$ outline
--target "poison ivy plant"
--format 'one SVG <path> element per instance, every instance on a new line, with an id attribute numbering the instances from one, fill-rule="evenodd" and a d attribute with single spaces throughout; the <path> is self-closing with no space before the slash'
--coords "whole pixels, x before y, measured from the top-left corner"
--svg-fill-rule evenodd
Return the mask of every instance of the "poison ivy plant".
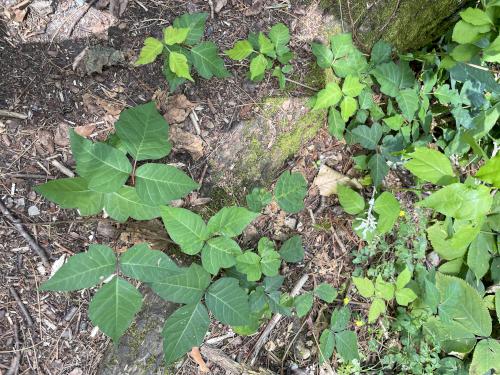
<path id="1" fill-rule="evenodd" d="M 292 72 L 293 68 L 290 63 L 293 58 L 293 54 L 288 46 L 290 39 L 290 35 L 288 27 L 282 23 L 278 23 L 271 27 L 267 36 L 264 32 L 254 33 L 250 33 L 247 39 L 238 41 L 234 44 L 233 48 L 225 51 L 226 55 L 231 59 L 237 61 L 241 61 L 247 59 L 250 61 L 249 68 L 249 78 L 253 81 L 260 81 L 264 78 L 266 71 L 272 71 L 272 76 L 278 78 L 279 88 L 284 89 L 286 84 L 286 75 Z"/>
<path id="2" fill-rule="evenodd" d="M 169 88 L 171 92 L 175 91 L 177 87 L 187 81 L 195 81 L 191 75 L 192 66 L 198 74 L 198 75 L 205 79 L 211 79 L 212 77 L 223 78 L 230 76 L 230 74 L 225 67 L 223 59 L 219 57 L 217 46 L 212 41 L 201 41 L 205 30 L 205 22 L 208 17 L 208 13 L 193 13 L 183 15 L 174 19 L 173 24 L 163 29 L 163 36 L 162 40 L 151 37 L 146 38 L 142 49 L 138 58 L 135 63 L 136 66 L 149 64 L 155 61 L 158 56 L 163 55 L 164 59 L 163 73 L 169 84 Z"/>

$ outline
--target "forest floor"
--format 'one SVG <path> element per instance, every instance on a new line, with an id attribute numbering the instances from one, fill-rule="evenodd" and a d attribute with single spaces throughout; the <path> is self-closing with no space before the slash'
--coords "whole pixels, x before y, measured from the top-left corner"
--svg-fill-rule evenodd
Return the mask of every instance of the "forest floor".
<path id="1" fill-rule="evenodd" d="M 36 185 L 71 174 L 74 166 L 69 146 L 68 129 L 76 127 L 93 140 L 104 139 L 113 129 L 114 123 L 124 108 L 155 99 L 165 113 L 179 109 L 168 105 L 172 102 L 159 62 L 136 69 L 131 64 L 147 36 L 157 36 L 175 17 L 187 12 L 211 11 L 209 2 L 198 0 L 186 2 L 153 0 L 145 2 L 130 1 L 124 14 L 118 21 L 108 11 L 92 7 L 80 18 L 87 6 L 72 0 L 50 2 L 31 0 L 16 8 L 16 1 L 4 0 L 0 6 L 0 107 L 19 114 L 18 118 L 0 116 L 0 197 L 10 211 L 48 252 L 52 266 L 66 257 L 85 250 L 93 242 L 106 243 L 116 248 L 131 246 L 135 237 L 121 232 L 126 228 L 100 217 L 80 218 L 74 210 L 63 210 L 45 200 L 33 190 Z M 38 287 L 51 273 L 5 217 L 0 215 L 0 296 L 0 374 L 8 373 L 14 361 L 19 361 L 18 374 L 94 374 L 110 341 L 94 329 L 86 314 L 91 291 L 67 294 L 39 292 Z M 290 288 L 304 274 L 312 275 L 305 287 L 308 291 L 317 283 L 328 282 L 342 290 L 353 268 L 350 251 L 363 245 L 351 229 L 350 222 L 331 198 L 320 197 L 317 187 L 311 187 L 305 202 L 307 208 L 299 215 L 287 215 L 271 206 L 266 220 L 254 223 L 258 233 L 276 238 L 285 233 L 302 233 L 307 256 L 304 262 L 282 270 L 287 279 L 285 288 Z M 271 79 L 257 85 L 246 80 L 244 64 L 225 61 L 234 75 L 227 79 L 197 80 L 196 84 L 186 84 L 180 90 L 193 106 L 199 119 L 203 149 L 195 161 L 191 152 L 178 148 L 170 157 L 172 161 L 181 162 L 194 179 L 210 186 L 210 171 L 207 167 L 207 158 L 227 137 L 237 122 L 253 117 L 263 99 L 270 96 L 305 96 L 312 93 L 307 88 L 295 86 L 283 93 Z M 208 21 L 206 36 L 225 51 L 250 31 L 268 30 L 271 25 L 281 21 L 291 28 L 293 49 L 296 54 L 294 79 L 303 83 L 306 79 L 310 62 L 307 43 L 315 32 L 303 23 L 312 10 L 301 3 L 258 1 L 259 7 L 245 0 L 231 0 Z M 283 319 L 272 333 L 266 346 L 262 351 L 259 363 L 262 367 L 317 373 L 316 354 L 321 307 L 318 303 L 301 325 L 292 318 Z M 293 168 L 302 172 L 311 185 L 317 173 L 317 160 L 326 160 L 340 173 L 353 175 L 352 148 L 334 141 L 323 128 L 283 169 Z M 107 67 L 100 73 L 86 75 L 72 69 L 75 59 L 88 46 L 105 45 L 124 52 L 125 62 L 116 66 Z M 222 348 L 227 355 L 240 359 L 247 358 L 259 334 L 248 337 L 234 337 L 225 341 Z M 196 364 L 188 358 L 177 371 L 187 374 L 196 373 Z M 186 132 L 196 133 L 188 117 L 181 125 Z M 353 301 L 352 311 L 367 309 L 362 303 Z M 201 189 L 196 199 L 209 197 L 209 189 Z M 216 324 L 211 330 L 213 336 L 224 335 Z M 358 328 L 360 345 L 364 346 L 362 328 Z M 349 291 L 344 289 L 338 298 L 343 298 Z"/>

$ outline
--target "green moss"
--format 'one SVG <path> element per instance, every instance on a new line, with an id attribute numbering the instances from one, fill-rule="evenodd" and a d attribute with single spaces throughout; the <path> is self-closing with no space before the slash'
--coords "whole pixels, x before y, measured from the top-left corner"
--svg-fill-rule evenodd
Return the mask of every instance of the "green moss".
<path id="1" fill-rule="evenodd" d="M 241 205 L 242 198 L 240 193 L 231 192 L 221 187 L 215 187 L 210 191 L 210 195 L 211 201 L 207 204 L 202 206 L 198 212 L 206 221 L 216 213 L 222 208 L 228 206 Z"/>

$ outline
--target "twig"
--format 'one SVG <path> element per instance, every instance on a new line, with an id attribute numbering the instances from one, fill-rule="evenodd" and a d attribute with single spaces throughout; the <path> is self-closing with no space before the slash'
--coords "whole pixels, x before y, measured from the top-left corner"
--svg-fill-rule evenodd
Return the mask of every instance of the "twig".
<path id="1" fill-rule="evenodd" d="M 25 114 L 14 112 L 6 110 L 1 110 L 0 108 L 0 116 L 5 117 L 9 117 L 13 118 L 22 119 L 23 120 L 28 118 L 29 117 Z"/>
<path id="2" fill-rule="evenodd" d="M 70 177 L 75 177 L 75 174 L 65 166 L 58 161 L 54 159 L 50 161 L 51 165 L 52 165 L 62 173 L 67 176 Z"/>
<path id="3" fill-rule="evenodd" d="M 267 339 L 271 332 L 281 319 L 282 317 L 281 313 L 276 313 L 270 321 L 261 335 L 255 344 L 250 363 L 251 366 L 254 366 L 260 351 L 262 347 L 265 343 Z M 289 295 L 292 297 L 296 296 L 300 291 L 304 285 L 307 281 L 309 276 L 306 274 L 301 277 L 297 282 Z"/>
<path id="4" fill-rule="evenodd" d="M 71 36 L 74 30 L 74 29 L 78 23 L 86 14 L 89 10 L 97 1 L 98 0 L 93 0 L 86 4 L 86 5 L 83 10 L 83 11 L 75 20 L 70 26 L 68 36 Z"/>
<path id="5" fill-rule="evenodd" d="M 196 114 L 193 109 L 189 114 L 189 116 L 195 129 L 197 135 L 199 135 L 201 134 L 201 130 L 199 126 L 198 119 Z"/>
<path id="6" fill-rule="evenodd" d="M 208 361 L 213 363 L 224 370 L 226 374 L 230 374 L 239 375 L 244 374 L 267 375 L 275 375 L 275 373 L 269 370 L 265 369 L 260 369 L 257 371 L 253 371 L 245 365 L 241 363 L 235 361 L 225 354 L 222 350 L 213 348 L 204 344 L 201 348 L 201 353 Z"/>
<path id="7" fill-rule="evenodd" d="M 199 347 L 193 347 L 190 353 L 190 355 L 195 362 L 196 362 L 199 367 L 199 371 L 203 373 L 207 373 L 210 371 L 202 357 L 200 352 Z"/>
<path id="8" fill-rule="evenodd" d="M 9 286 L 9 289 L 10 293 L 15 300 L 26 322 L 30 327 L 34 324 L 32 319 L 28 311 L 19 296 L 15 289 L 11 286 Z"/>
<path id="9" fill-rule="evenodd" d="M 11 173 L 8 173 L 3 176 L 8 176 L 14 178 L 34 179 L 54 179 L 55 177 L 50 175 L 34 174 Z"/>
<path id="10" fill-rule="evenodd" d="M 210 13 L 211 19 L 214 19 L 214 7 L 213 0 L 208 0 L 208 2 L 210 9 Z"/>
<path id="11" fill-rule="evenodd" d="M 16 229 L 28 243 L 32 249 L 41 259 L 44 266 L 48 269 L 50 268 L 50 263 L 45 249 L 40 246 L 26 230 L 20 222 L 20 221 L 13 216 L 4 204 L 0 198 L 0 210 L 5 217 L 13 224 Z"/>
<path id="12" fill-rule="evenodd" d="M 317 92 L 318 90 L 312 87 L 302 83 L 285 77 L 285 81 L 292 83 L 297 85 L 308 89 L 312 91 Z"/>
<path id="13" fill-rule="evenodd" d="M 19 350 L 19 339 L 18 326 L 16 320 L 13 325 L 15 344 L 14 349 L 15 347 L 15 356 L 12 358 L 11 363 L 9 369 L 6 374 L 7 375 L 14 375 L 18 374 L 21 356 L 21 350 Z"/>

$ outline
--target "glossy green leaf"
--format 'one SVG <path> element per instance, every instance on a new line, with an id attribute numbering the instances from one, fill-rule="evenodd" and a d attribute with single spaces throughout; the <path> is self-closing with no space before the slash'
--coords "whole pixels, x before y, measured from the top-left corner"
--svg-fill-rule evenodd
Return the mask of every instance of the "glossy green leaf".
<path id="1" fill-rule="evenodd" d="M 244 290 L 240 288 L 237 279 L 225 277 L 218 280 L 211 285 L 206 293 L 205 298 L 207 306 L 212 312 L 217 320 L 229 325 L 244 325 L 249 321 L 250 311 L 248 303 L 248 297 Z"/>
<path id="2" fill-rule="evenodd" d="M 284 242 L 280 249 L 279 253 L 282 258 L 287 262 L 292 263 L 296 263 L 301 262 L 304 258 L 304 251 L 302 243 L 302 238 L 298 235 L 294 235 Z"/>
<path id="3" fill-rule="evenodd" d="M 357 97 L 361 92 L 364 89 L 365 85 L 361 83 L 358 76 L 348 75 L 343 82 L 342 91 L 344 94 L 350 97 Z"/>
<path id="4" fill-rule="evenodd" d="M 259 214 L 251 211 L 243 207 L 232 206 L 230 207 L 224 207 L 208 220 L 207 227 L 209 234 L 220 234 L 229 237 L 234 237 L 240 235 L 244 230 Z"/>
<path id="5" fill-rule="evenodd" d="M 352 215 L 355 215 L 363 211 L 365 207 L 365 201 L 363 197 L 358 193 L 350 188 L 341 184 L 337 184 L 337 192 L 339 201 L 344 211 Z"/>
<path id="6" fill-rule="evenodd" d="M 148 220 L 159 217 L 161 214 L 160 210 L 158 206 L 145 203 L 138 195 L 135 188 L 128 186 L 124 186 L 115 192 L 105 194 L 104 199 L 104 208 L 107 214 L 112 218 L 120 222 L 125 222 L 130 217 L 136 220 Z"/>
<path id="7" fill-rule="evenodd" d="M 281 257 L 279 253 L 272 248 L 266 248 L 263 250 L 259 250 L 259 254 L 261 258 L 260 263 L 261 269 L 263 274 L 267 276 L 274 276 L 278 275 L 281 264 Z"/>
<path id="8" fill-rule="evenodd" d="M 188 34 L 184 42 L 188 45 L 193 45 L 199 42 L 202 37 L 204 33 L 206 20 L 208 17 L 208 13 L 186 13 L 181 16 L 174 19 L 173 26 L 177 28 L 188 28 L 189 30 Z"/>
<path id="9" fill-rule="evenodd" d="M 229 77 L 230 75 L 229 71 L 225 68 L 223 59 L 218 56 L 217 47 L 214 42 L 202 42 L 191 49 L 192 62 L 196 70 L 200 76 L 206 79 L 210 79 L 214 76 L 218 78 L 222 78 Z"/>
<path id="10" fill-rule="evenodd" d="M 488 15 L 482 10 L 477 8 L 468 7 L 464 11 L 460 12 L 460 15 L 463 20 L 473 25 L 479 26 L 492 24 L 492 22 Z"/>
<path id="11" fill-rule="evenodd" d="M 315 110 L 329 107 L 334 106 L 339 102 L 342 97 L 342 92 L 338 84 L 334 82 L 330 82 L 326 84 L 325 88 L 319 91 L 317 95 L 315 103 L 313 109 Z"/>
<path id="12" fill-rule="evenodd" d="M 481 38 L 480 34 L 488 32 L 490 29 L 490 25 L 482 25 L 476 26 L 462 20 L 456 23 L 453 29 L 452 40 L 457 43 L 462 44 L 472 43 Z"/>
<path id="13" fill-rule="evenodd" d="M 254 52 L 253 48 L 251 44 L 248 40 L 241 40 L 236 42 L 232 49 L 228 50 L 225 51 L 226 55 L 233 60 L 240 61 L 246 58 L 253 52 Z"/>
<path id="14" fill-rule="evenodd" d="M 480 241 L 477 240 L 481 237 L 478 236 L 471 244 L 468 251 L 467 258 L 467 264 L 474 273 L 477 280 L 481 280 L 482 277 L 486 275 L 490 268 L 490 261 L 491 257 L 487 247 Z"/>
<path id="15" fill-rule="evenodd" d="M 329 47 L 324 45 L 320 43 L 313 42 L 311 45 L 312 52 L 316 57 L 316 61 L 319 67 L 325 69 L 331 67 L 331 65 L 333 61 L 333 54 Z"/>
<path id="16" fill-rule="evenodd" d="M 190 30 L 189 28 L 178 28 L 171 26 L 169 26 L 163 30 L 163 39 L 165 44 L 169 46 L 182 43 L 185 41 Z"/>
<path id="17" fill-rule="evenodd" d="M 387 126 L 393 130 L 398 131 L 401 127 L 404 122 L 404 117 L 398 114 L 395 115 L 387 118 L 382 119 L 384 120 L 383 121 Z"/>
<path id="18" fill-rule="evenodd" d="M 469 225 L 463 227 L 451 236 L 449 235 L 447 225 L 443 222 L 438 222 L 427 228 L 428 237 L 434 250 L 444 259 L 449 260 L 460 258 L 465 254 L 467 248 L 479 231 L 479 228 L 469 224 Z"/>
<path id="19" fill-rule="evenodd" d="M 389 192 L 383 192 L 376 200 L 373 208 L 375 212 L 379 215 L 378 219 L 377 230 L 379 233 L 383 234 L 387 233 L 391 231 L 396 221 L 399 216 L 400 210 L 400 205 L 398 200 Z"/>
<path id="20" fill-rule="evenodd" d="M 358 108 L 358 104 L 356 100 L 356 99 L 353 98 L 348 96 L 345 96 L 340 104 L 341 114 L 341 116 L 344 121 L 348 121 L 350 117 L 352 117 L 356 112 Z"/>
<path id="21" fill-rule="evenodd" d="M 272 58 L 276 58 L 276 55 L 273 42 L 263 33 L 261 31 L 258 35 L 259 52 L 263 54 Z"/>
<path id="22" fill-rule="evenodd" d="M 395 295 L 396 300 L 399 305 L 403 306 L 407 306 L 412 302 L 418 297 L 412 289 L 408 288 L 401 288 L 403 289 L 396 290 Z"/>
<path id="23" fill-rule="evenodd" d="M 497 36 L 493 42 L 491 42 L 489 46 L 483 50 L 483 57 L 482 57 L 484 61 L 495 63 L 500 63 L 500 36 Z"/>
<path id="24" fill-rule="evenodd" d="M 391 61 L 392 49 L 392 45 L 382 40 L 376 42 L 371 51 L 371 55 L 370 62 L 372 65 L 376 65 L 387 62 Z"/>
<path id="25" fill-rule="evenodd" d="M 497 188 L 500 188 L 500 154 L 498 154 L 486 162 L 478 171 L 475 176 L 477 178 L 483 181 L 492 185 Z"/>
<path id="26" fill-rule="evenodd" d="M 337 290 L 334 287 L 327 283 L 320 283 L 314 290 L 314 294 L 319 298 L 325 302 L 330 303 L 332 303 L 337 296 L 338 294 Z"/>
<path id="27" fill-rule="evenodd" d="M 405 168 L 409 170 L 412 174 L 421 179 L 438 185 L 446 185 L 456 181 L 457 179 L 455 176 L 450 160 L 443 154 L 436 150 L 424 147 L 417 147 L 413 153 L 407 154 L 411 159 L 405 163 Z"/>
<path id="28" fill-rule="evenodd" d="M 288 27 L 282 23 L 278 23 L 271 27 L 269 33 L 269 37 L 273 44 L 275 49 L 276 53 L 280 56 L 289 51 L 287 45 L 290 40 L 290 33 Z"/>
<path id="29" fill-rule="evenodd" d="M 267 59 L 264 55 L 260 54 L 257 55 L 257 56 L 253 58 L 250 62 L 250 79 L 253 80 L 261 76 L 265 73 L 268 63 Z"/>
<path id="30" fill-rule="evenodd" d="M 397 65 L 391 61 L 377 66 L 372 72 L 373 75 L 381 86 L 380 89 L 383 93 L 392 97 L 396 97 L 401 89 L 412 87 L 416 81 L 413 73 L 406 62 L 401 62 Z"/>
<path id="31" fill-rule="evenodd" d="M 148 64 L 154 62 L 158 56 L 162 53 L 163 49 L 163 43 L 159 40 L 155 38 L 151 37 L 147 37 L 144 41 L 144 45 L 141 50 L 138 58 L 135 62 L 136 66 Z"/>
<path id="32" fill-rule="evenodd" d="M 181 53 L 172 51 L 168 54 L 169 68 L 174 74 L 178 76 L 194 82 L 194 80 L 191 76 L 189 71 L 189 67 L 186 56 Z"/>
<path id="33" fill-rule="evenodd" d="M 227 237 L 221 236 L 209 239 L 205 244 L 202 250 L 201 258 L 203 266 L 203 268 L 215 276 L 219 272 L 220 268 L 230 268 L 236 264 L 236 257 L 241 254 L 241 250 L 238 244 L 233 240 Z"/>
<path id="34" fill-rule="evenodd" d="M 307 193 L 307 183 L 302 174 L 297 172 L 290 173 L 289 171 L 285 171 L 279 177 L 274 190 L 275 198 L 281 209 L 289 213 L 296 213 L 301 211 L 304 207 L 304 199 Z"/>
<path id="35" fill-rule="evenodd" d="M 393 300 L 394 296 L 395 286 L 392 284 L 383 280 L 382 276 L 379 274 L 376 279 L 375 284 L 375 295 L 382 298 L 387 301 Z"/>
<path id="36" fill-rule="evenodd" d="M 402 289 L 410 282 L 412 275 L 411 271 L 406 267 L 405 268 L 398 276 L 396 280 L 396 290 L 398 290 Z"/>
<path id="37" fill-rule="evenodd" d="M 386 159 L 382 155 L 377 153 L 371 157 L 368 163 L 368 167 L 370 170 L 370 174 L 372 178 L 373 184 L 376 186 L 380 186 L 382 183 L 389 170 Z"/>
<path id="38" fill-rule="evenodd" d="M 369 298 L 373 296 L 375 292 L 375 288 L 373 282 L 369 279 L 365 277 L 363 278 L 357 277 L 353 277 L 352 279 L 354 284 L 356 288 L 360 294 L 362 296 L 365 298 Z"/>

